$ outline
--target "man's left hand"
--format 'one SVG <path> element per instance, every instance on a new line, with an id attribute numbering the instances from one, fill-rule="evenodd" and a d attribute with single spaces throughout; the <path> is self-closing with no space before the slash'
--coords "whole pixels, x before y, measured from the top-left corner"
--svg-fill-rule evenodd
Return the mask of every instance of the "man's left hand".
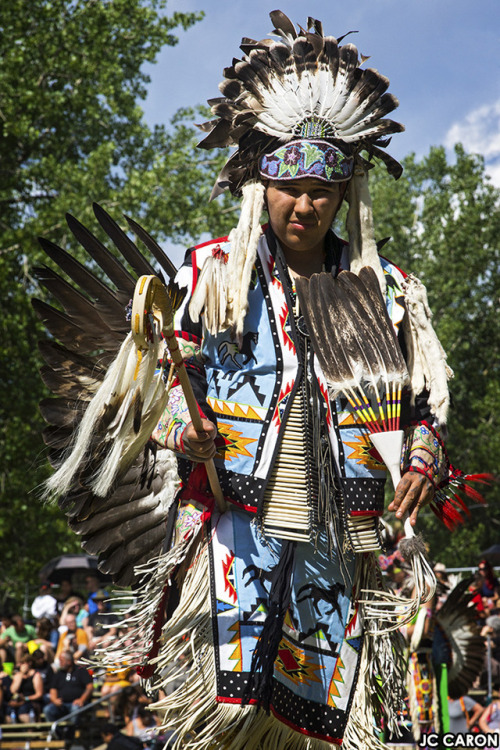
<path id="1" fill-rule="evenodd" d="M 421 508 L 429 504 L 432 500 L 434 496 L 434 487 L 431 481 L 425 476 L 417 472 L 407 472 L 403 476 L 398 484 L 393 501 L 388 506 L 388 511 L 394 511 L 397 518 L 402 519 L 406 512 L 410 517 L 410 522 L 413 527 L 416 523 L 418 514 Z"/>

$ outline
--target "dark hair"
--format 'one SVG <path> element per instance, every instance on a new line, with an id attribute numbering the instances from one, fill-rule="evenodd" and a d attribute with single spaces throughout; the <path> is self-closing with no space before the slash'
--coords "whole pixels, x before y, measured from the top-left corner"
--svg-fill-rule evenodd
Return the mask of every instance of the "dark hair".
<path id="1" fill-rule="evenodd" d="M 111 723 L 105 723 L 101 728 L 100 730 L 101 734 L 111 734 L 115 735 L 118 731 L 118 727 L 115 724 Z"/>
<path id="2" fill-rule="evenodd" d="M 493 568 L 491 564 L 488 560 L 484 559 L 479 562 L 478 566 L 478 570 L 481 570 L 481 566 L 484 566 L 485 572 L 485 576 L 489 581 L 493 581 L 494 577 L 494 573 Z"/>

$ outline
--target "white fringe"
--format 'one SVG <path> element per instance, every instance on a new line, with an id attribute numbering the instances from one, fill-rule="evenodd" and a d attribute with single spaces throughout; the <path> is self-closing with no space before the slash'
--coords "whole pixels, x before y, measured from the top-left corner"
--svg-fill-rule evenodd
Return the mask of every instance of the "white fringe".
<path id="1" fill-rule="evenodd" d="M 407 530 L 407 537 L 400 541 L 400 550 L 405 560 L 411 567 L 410 577 L 413 583 L 411 596 L 396 595 L 386 590 L 380 575 L 371 588 L 363 588 L 361 592 L 369 598 L 362 600 L 363 608 L 363 613 L 371 634 L 376 637 L 398 630 L 411 622 L 423 604 L 427 602 L 434 596 L 436 588 L 436 581 L 434 573 L 428 560 L 424 542 L 422 536 L 410 535 Z M 405 524 L 405 530 L 409 527 L 408 518 Z"/>
<path id="2" fill-rule="evenodd" d="M 371 266 L 377 274 L 383 296 L 385 297 L 386 289 L 385 276 L 380 261 L 375 240 L 372 206 L 368 185 L 368 176 L 367 171 L 361 164 L 357 164 L 352 178 L 349 184 L 346 198 L 349 204 L 349 208 L 346 221 L 346 226 L 349 238 L 350 270 L 357 274 L 363 266 Z"/>
<path id="3" fill-rule="evenodd" d="M 126 633 L 114 642 L 112 648 L 107 647 L 103 650 L 96 650 L 93 665 L 101 666 L 107 669 L 119 671 L 125 664 L 135 667 L 143 666 L 153 645 L 153 624 L 166 586 L 171 585 L 173 575 L 199 546 L 201 525 L 193 527 L 187 535 L 167 552 L 150 560 L 146 564 L 135 567 L 135 573 L 140 583 L 134 592 L 124 591 L 112 599 L 119 612 L 121 623 L 128 628 Z"/>
<path id="4" fill-rule="evenodd" d="M 391 632 L 384 628 L 384 621 L 372 622 L 370 629 L 365 630 L 358 679 L 342 745 L 343 750 L 358 750 L 362 748 L 368 750 L 382 750 L 387 747 L 375 733 L 376 718 L 374 708 L 377 701 L 384 714 L 386 728 L 396 736 L 400 734 L 398 719 L 404 707 L 404 691 L 406 671 L 406 661 L 404 655 L 404 639 L 398 630 Z M 355 590 L 377 589 L 383 585 L 379 570 L 373 555 L 358 555 L 358 563 L 354 585 Z M 361 603 L 361 615 L 365 621 L 365 606 Z"/>
<path id="5" fill-rule="evenodd" d="M 206 329 L 214 336 L 229 327 L 228 310 L 229 300 L 228 296 L 227 263 L 221 258 L 209 256 L 205 261 L 189 305 L 189 315 L 193 321 L 199 320 L 201 314 L 204 310 Z"/>
<path id="6" fill-rule="evenodd" d="M 264 202 L 265 188 L 261 182 L 253 180 L 246 183 L 242 189 L 242 202 L 238 225 L 228 234 L 231 247 L 227 263 L 220 257 L 208 257 L 204 264 L 189 306 L 189 314 L 193 320 L 198 320 L 203 311 L 205 318 L 205 326 L 213 336 L 228 328 L 232 328 L 237 341 L 241 340 L 245 317 L 248 310 L 248 294 L 252 270 L 256 258 L 258 242 L 262 233 L 260 222 Z"/>
<path id="7" fill-rule="evenodd" d="M 425 389 L 429 390 L 429 405 L 440 426 L 446 423 L 449 404 L 449 394 L 447 381 L 453 377 L 453 372 L 447 363 L 444 350 L 435 332 L 431 322 L 432 314 L 428 304 L 426 288 L 419 279 L 410 274 L 403 283 L 407 313 L 403 321 L 408 352 L 408 368 L 411 380 L 413 398 Z"/>

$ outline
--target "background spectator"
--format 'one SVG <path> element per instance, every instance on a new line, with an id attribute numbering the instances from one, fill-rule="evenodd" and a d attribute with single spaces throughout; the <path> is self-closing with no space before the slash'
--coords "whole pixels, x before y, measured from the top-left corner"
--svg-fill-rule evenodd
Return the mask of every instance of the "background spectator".
<path id="1" fill-rule="evenodd" d="M 21 659 L 25 652 L 25 647 L 28 642 L 36 638 L 36 630 L 32 625 L 26 624 L 21 616 L 17 614 L 12 616 L 12 625 L 5 629 L 0 640 L 0 648 L 4 648 L 10 646 L 14 649 L 14 656 L 16 665 L 20 665 Z"/>
<path id="2" fill-rule="evenodd" d="M 11 698 L 9 702 L 9 706 L 11 711 L 13 710 L 18 721 L 22 723 L 27 723 L 35 721 L 40 718 L 43 700 L 43 681 L 40 673 L 36 671 L 33 659 L 31 655 L 27 654 L 22 657 L 18 672 L 13 676 L 11 687 Z"/>
<path id="3" fill-rule="evenodd" d="M 116 638 L 118 631 L 117 625 L 118 621 L 118 617 L 109 610 L 109 606 L 107 602 L 109 595 L 104 590 L 100 589 L 94 593 L 94 600 L 97 610 L 89 615 L 86 631 L 89 639 L 89 648 L 93 650 L 97 647 L 101 647 L 111 642 Z"/>
<path id="4" fill-rule="evenodd" d="M 32 656 L 34 667 L 39 674 L 41 675 L 43 684 L 43 698 L 42 702 L 44 707 L 49 701 L 49 695 L 51 680 L 54 672 L 51 666 L 48 662 L 43 652 L 39 649 L 33 652 Z"/>
<path id="5" fill-rule="evenodd" d="M 453 734 L 458 734 L 462 735 L 468 733 L 476 723 L 480 715 L 483 713 L 484 707 L 476 701 L 468 696 L 463 696 L 456 700 L 448 699 L 448 708 L 450 724 L 449 732 Z"/>
<path id="6" fill-rule="evenodd" d="M 51 583 L 47 581 L 40 584 L 39 593 L 32 603 L 31 610 L 32 615 L 35 620 L 38 620 L 44 617 L 50 619 L 56 616 L 57 612 L 57 600 L 51 592 Z"/>
<path id="7" fill-rule="evenodd" d="M 61 654 L 68 651 L 72 654 L 75 662 L 82 658 L 83 654 L 88 650 L 88 638 L 83 628 L 78 628 L 76 624 L 76 618 L 74 614 L 68 614 L 66 617 L 66 625 L 60 627 L 60 635 L 55 657 L 55 661 L 60 664 Z"/>
<path id="8" fill-rule="evenodd" d="M 12 677 L 3 669 L 3 663 L 0 662 L 0 723 L 6 723 L 6 719 L 8 712 L 8 706 L 11 696 L 11 691 Z"/>
<path id="9" fill-rule="evenodd" d="M 88 611 L 90 615 L 97 611 L 97 605 L 95 601 L 95 595 L 100 588 L 100 583 L 99 578 L 96 574 L 88 573 L 85 579 L 85 583 L 87 591 L 87 595 Z M 105 591 L 106 598 L 110 597 L 109 596 L 109 592 Z"/>
<path id="10" fill-rule="evenodd" d="M 142 688 L 138 685 L 131 685 L 130 687 L 126 687 L 118 697 L 115 710 L 115 716 L 123 720 L 126 726 L 131 720 L 137 716 L 140 707 L 149 705 L 150 701 Z"/>
<path id="11" fill-rule="evenodd" d="M 144 706 L 139 706 L 136 717 L 134 718 L 130 718 L 125 727 L 125 731 L 128 736 L 134 736 L 140 739 L 145 746 L 151 743 L 154 737 L 156 728 L 158 724 L 155 715 Z"/>
<path id="12" fill-rule="evenodd" d="M 12 615 L 7 613 L 2 616 L 0 623 L 0 660 L 4 663 L 11 663 L 13 664 L 15 656 L 14 655 L 14 650 L 11 644 L 1 645 L 4 634 L 7 629 L 12 626 Z"/>
<path id="13" fill-rule="evenodd" d="M 480 595 L 483 599 L 483 603 L 488 615 L 494 614 L 498 606 L 500 586 L 499 582 L 490 563 L 486 560 L 481 560 L 478 566 L 478 587 Z"/>
<path id="14" fill-rule="evenodd" d="M 92 678 L 86 669 L 75 664 L 71 651 L 63 651 L 60 656 L 60 669 L 53 675 L 49 695 L 50 702 L 44 709 L 45 716 L 48 721 L 53 722 L 86 704 L 90 700 L 93 690 Z"/>
<path id="15" fill-rule="evenodd" d="M 82 599 L 81 595 L 78 592 L 74 591 L 71 580 L 69 578 L 65 578 L 60 581 L 59 590 L 56 595 L 56 597 L 58 604 L 58 612 L 61 613 L 67 601 L 71 598 L 77 598 Z"/>
<path id="16" fill-rule="evenodd" d="M 484 710 L 479 719 L 478 724 L 481 731 L 485 733 L 500 733 L 500 700 L 495 698 Z"/>
<path id="17" fill-rule="evenodd" d="M 57 629 L 53 628 L 53 623 L 47 617 L 43 617 L 37 621 L 36 628 L 36 637 L 29 644 L 30 654 L 40 649 L 44 653 L 46 658 L 51 665 L 54 660 L 55 650 L 53 644 L 53 631 L 55 630 L 57 637 L 55 641 L 57 647 L 58 637 Z"/>
<path id="18" fill-rule="evenodd" d="M 77 627 L 83 627 L 81 620 L 79 616 L 83 605 L 83 600 L 79 597 L 75 596 L 71 596 L 65 603 L 59 617 L 59 623 L 62 627 L 66 625 L 66 619 L 68 615 L 74 615 L 77 620 Z"/>
<path id="19" fill-rule="evenodd" d="M 116 725 L 108 723 L 101 728 L 101 735 L 105 743 L 107 743 L 107 750 L 140 750 L 143 746 L 142 742 L 138 739 L 134 737 L 130 737 L 120 732 Z"/>

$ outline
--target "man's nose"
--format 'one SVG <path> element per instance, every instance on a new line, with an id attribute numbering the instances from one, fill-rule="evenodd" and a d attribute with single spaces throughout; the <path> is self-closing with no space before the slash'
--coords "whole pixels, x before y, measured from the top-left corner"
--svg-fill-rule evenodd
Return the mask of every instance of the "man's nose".
<path id="1" fill-rule="evenodd" d="M 313 210 L 313 203 L 309 195 L 304 192 L 297 197 L 295 205 L 295 212 L 300 214 L 309 213 Z"/>

